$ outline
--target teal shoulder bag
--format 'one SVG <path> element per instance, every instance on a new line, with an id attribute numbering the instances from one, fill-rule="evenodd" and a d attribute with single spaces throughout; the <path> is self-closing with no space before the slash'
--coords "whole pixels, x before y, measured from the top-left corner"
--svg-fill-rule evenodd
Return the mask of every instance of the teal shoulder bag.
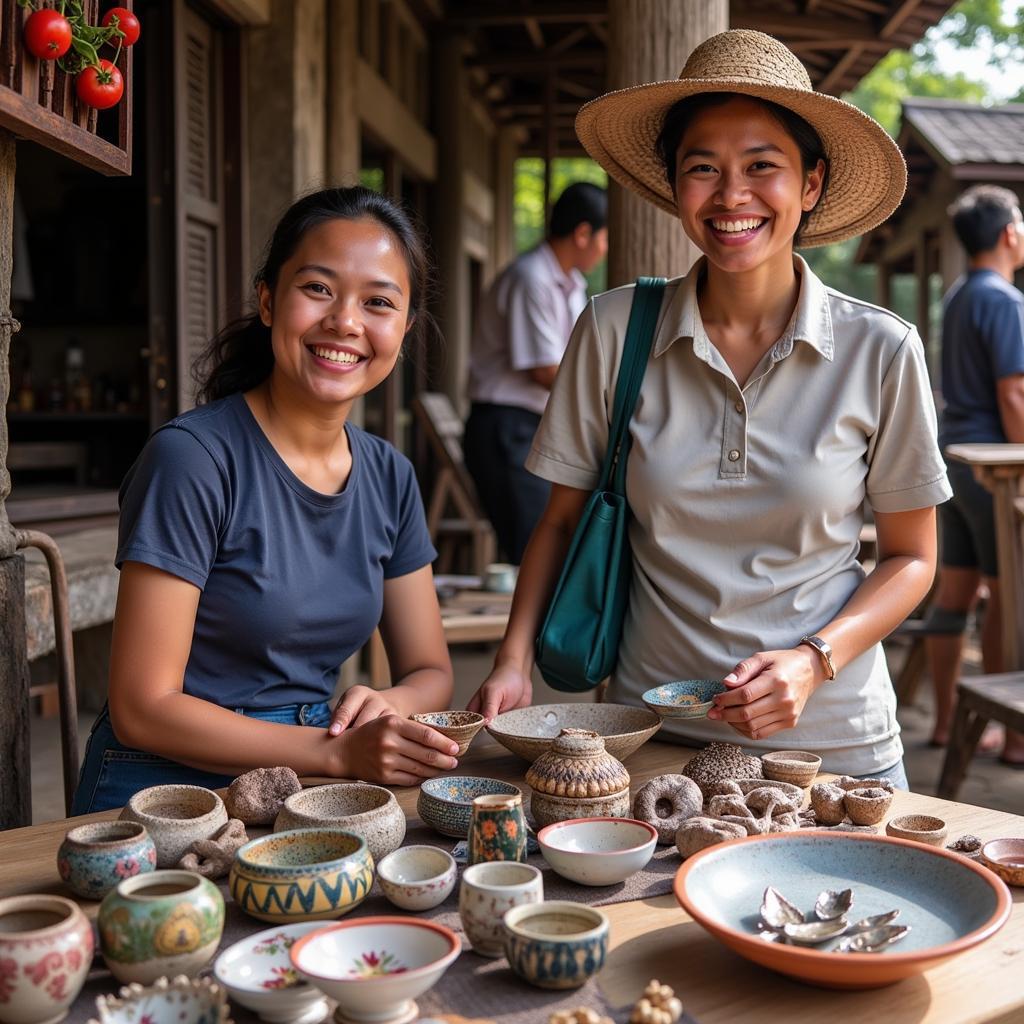
<path id="1" fill-rule="evenodd" d="M 625 493 L 626 466 L 630 443 L 629 425 L 647 366 L 665 286 L 665 279 L 641 277 L 637 280 L 616 385 L 612 421 L 600 478 L 581 515 L 536 643 L 536 663 L 548 685 L 562 692 L 583 692 L 593 688 L 610 675 L 614 667 L 629 596 L 631 572 L 631 552 L 628 536 L 630 513 Z"/>

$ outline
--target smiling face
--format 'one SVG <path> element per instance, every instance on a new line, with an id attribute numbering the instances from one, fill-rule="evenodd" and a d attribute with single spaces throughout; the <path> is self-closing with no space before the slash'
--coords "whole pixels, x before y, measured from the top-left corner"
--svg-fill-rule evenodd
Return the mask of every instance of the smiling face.
<path id="1" fill-rule="evenodd" d="M 684 231 L 714 265 L 732 274 L 747 271 L 780 258 L 790 259 L 794 238 L 803 212 L 812 209 L 820 195 L 824 174 L 824 162 L 804 173 L 800 152 L 790 133 L 760 103 L 742 96 L 698 112 L 687 126 L 678 145 L 675 184 L 676 205 Z"/>
<path id="2" fill-rule="evenodd" d="M 262 322 L 270 327 L 274 362 L 271 384 L 277 389 L 306 401 L 349 407 L 354 400 L 382 382 L 393 369 L 409 326 L 410 278 L 405 252 L 394 236 L 374 219 L 347 220 L 338 218 L 320 224 L 307 231 L 292 256 L 281 267 L 273 292 L 262 282 L 259 287 L 259 311 Z"/>

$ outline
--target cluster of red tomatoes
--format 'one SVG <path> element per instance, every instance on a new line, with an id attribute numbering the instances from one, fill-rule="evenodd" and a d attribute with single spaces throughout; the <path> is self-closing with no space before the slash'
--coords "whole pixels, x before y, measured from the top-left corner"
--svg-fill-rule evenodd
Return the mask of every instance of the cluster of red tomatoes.
<path id="1" fill-rule="evenodd" d="M 33 11 L 24 24 L 24 42 L 27 50 L 40 60 L 59 60 L 73 48 L 89 62 L 75 76 L 76 92 L 81 103 L 98 109 L 107 109 L 117 104 L 122 97 L 124 89 L 123 76 L 111 60 L 99 58 L 91 42 L 80 38 L 75 29 L 79 19 L 71 20 L 58 10 L 46 8 Z M 133 12 L 124 7 L 113 7 L 104 14 L 101 24 L 107 45 L 131 47 L 139 38 L 141 31 L 140 21 Z"/>

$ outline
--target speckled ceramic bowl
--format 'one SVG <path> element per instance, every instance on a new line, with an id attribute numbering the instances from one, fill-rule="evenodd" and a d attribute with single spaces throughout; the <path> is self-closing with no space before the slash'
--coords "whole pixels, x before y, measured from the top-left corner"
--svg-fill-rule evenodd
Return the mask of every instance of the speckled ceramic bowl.
<path id="1" fill-rule="evenodd" d="M 424 823 L 443 835 L 459 839 L 467 839 L 472 815 L 472 801 L 478 796 L 494 794 L 505 795 L 522 795 L 520 788 L 510 783 L 490 778 L 458 776 L 441 776 L 421 783 L 416 812 Z"/>
<path id="2" fill-rule="evenodd" d="M 486 730 L 507 749 L 531 763 L 550 749 L 554 740 L 564 728 L 584 729 L 598 733 L 604 739 L 605 751 L 621 761 L 638 749 L 657 732 L 662 720 L 654 713 L 643 708 L 614 704 L 548 704 L 518 709 L 496 716 Z"/>
<path id="3" fill-rule="evenodd" d="M 60 876 L 73 892 L 86 899 L 100 900 L 121 881 L 134 875 L 152 872 L 156 865 L 156 848 L 145 827 L 136 821 L 106 821 L 77 826 L 67 833 L 58 851 L 57 863 Z"/>
<path id="4" fill-rule="evenodd" d="M 890 819 L 884 827 L 887 835 L 897 838 L 920 842 L 935 846 L 941 846 L 946 838 L 948 830 L 945 820 L 936 817 L 918 814 L 911 814 Z"/>
<path id="5" fill-rule="evenodd" d="M 767 753 L 761 756 L 762 768 L 766 779 L 784 782 L 806 789 L 812 785 L 820 769 L 822 761 L 821 757 L 809 752 L 794 750 L 785 750 Z"/>
<path id="6" fill-rule="evenodd" d="M 156 867 L 162 869 L 174 868 L 193 842 L 213 837 L 229 820 L 222 798 L 211 790 L 198 786 L 171 784 L 151 787 L 140 791 L 132 796 L 120 814 L 120 819 L 136 821 L 145 826 L 156 848 L 157 858 Z"/>
<path id="7" fill-rule="evenodd" d="M 441 711 L 410 715 L 411 720 L 427 725 L 458 743 L 458 750 L 455 756 L 461 758 L 466 752 L 477 734 L 485 723 L 484 717 L 476 712 L 462 711 Z"/>
<path id="8" fill-rule="evenodd" d="M 663 718 L 679 719 L 704 718 L 713 705 L 713 697 L 729 689 L 720 680 L 707 680 L 690 680 L 669 682 L 650 689 L 643 693 L 641 698 L 646 706 Z"/>
<path id="9" fill-rule="evenodd" d="M 457 865 L 451 854 L 441 848 L 427 845 L 411 845 L 395 851 L 382 860 L 377 867 L 377 877 L 382 892 L 390 902 L 401 909 L 416 912 L 430 909 L 442 903 L 453 891 L 457 876 Z"/>
<path id="10" fill-rule="evenodd" d="M 606 958 L 610 928 L 608 916 L 599 909 L 568 901 L 547 901 L 536 904 L 515 907 L 505 913 L 505 952 L 512 971 L 528 983 L 541 988 L 560 990 L 578 988 L 602 969 Z"/>
<path id="11" fill-rule="evenodd" d="M 828 987 L 854 989 L 881 987 L 926 970 L 988 939 L 1007 922 L 1012 904 L 1006 886 L 982 868 L 948 851 L 889 837 L 812 831 L 746 837 L 710 847 L 688 858 L 675 876 L 675 894 L 686 912 L 717 939 L 747 959 L 803 981 Z M 830 946 L 810 948 L 763 941 L 756 928 L 763 892 L 771 884 L 799 908 L 810 910 L 821 891 L 852 888 L 857 918 L 900 909 L 899 923 L 912 929 L 903 940 L 879 953 L 833 953 Z"/>
<path id="12" fill-rule="evenodd" d="M 1017 887 L 1024 887 L 1024 838 L 1003 838 L 989 841 L 982 846 L 980 853 L 980 862 L 1008 884 Z"/>
<path id="13" fill-rule="evenodd" d="M 236 903 L 251 916 L 274 924 L 337 918 L 358 906 L 369 893 L 374 877 L 373 861 L 364 838 L 343 830 L 322 828 L 297 830 L 274 833 L 252 840 L 239 850 L 229 876 L 229 890 Z"/>
<path id="14" fill-rule="evenodd" d="M 400 846 L 406 834 L 406 818 L 393 793 L 384 787 L 363 783 L 340 783 L 306 789 L 287 798 L 275 821 L 274 832 L 312 828 L 339 828 L 364 838 L 375 863 Z"/>

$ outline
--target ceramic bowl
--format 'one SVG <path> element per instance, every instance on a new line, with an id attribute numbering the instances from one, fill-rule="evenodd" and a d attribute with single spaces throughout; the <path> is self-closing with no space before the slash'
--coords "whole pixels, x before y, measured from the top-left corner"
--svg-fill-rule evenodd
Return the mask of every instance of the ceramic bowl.
<path id="1" fill-rule="evenodd" d="M 468 866 L 463 873 L 459 891 L 459 914 L 464 933 L 473 950 L 481 956 L 500 957 L 504 949 L 505 930 L 502 920 L 505 912 L 519 905 L 543 902 L 543 873 L 531 864 L 507 861 L 493 861 Z"/>
<path id="2" fill-rule="evenodd" d="M 436 923 L 402 917 L 381 916 L 363 918 L 328 926 L 298 941 L 290 951 L 292 964 L 300 975 L 337 1002 L 338 1010 L 335 1019 L 347 1022 L 384 1022 L 398 1024 L 419 1019 L 415 997 L 430 989 L 459 955 L 462 943 L 453 931 Z"/>
<path id="3" fill-rule="evenodd" d="M 410 716 L 412 720 L 429 726 L 459 744 L 456 756 L 460 758 L 465 754 L 476 735 L 485 723 L 484 717 L 478 713 L 466 711 L 443 711 L 438 712 L 415 714 Z"/>
<path id="4" fill-rule="evenodd" d="M 1017 887 L 1024 887 L 1024 838 L 1003 838 L 989 841 L 982 846 L 980 854 L 980 862 L 1008 884 Z"/>
<path id="5" fill-rule="evenodd" d="M 605 886 L 620 883 L 643 868 L 651 860 L 657 841 L 657 830 L 651 825 L 634 819 L 597 817 L 569 820 L 547 826 L 538 833 L 538 841 L 545 859 L 558 874 L 571 881 L 590 886 Z"/>
<path id="6" fill-rule="evenodd" d="M 311 932 L 323 927 L 319 922 L 306 922 L 262 931 L 235 943 L 218 956 L 213 969 L 217 981 L 225 987 L 233 1000 L 272 1024 L 311 1024 L 323 1020 L 328 1008 L 322 992 L 300 979 L 290 960 L 289 951 L 298 940 Z"/>
<path id="7" fill-rule="evenodd" d="M 946 822 L 939 818 L 927 815 L 911 814 L 890 819 L 885 826 L 886 834 L 892 837 L 920 842 L 935 846 L 942 846 L 947 834 Z"/>
<path id="8" fill-rule="evenodd" d="M 391 903 L 404 910 L 421 911 L 433 908 L 444 902 L 454 889 L 457 876 L 456 862 L 448 852 L 440 848 L 427 845 L 411 845 L 395 851 L 382 860 L 377 866 L 377 875 L 381 891 Z"/>
<path id="9" fill-rule="evenodd" d="M 82 987 L 91 965 L 94 945 L 92 927 L 82 911 L 73 901 L 64 897 L 47 895 L 26 895 L 0 899 L 0 1020 L 6 1024 L 51 1024 L 63 1020 Z"/>
<path id="10" fill-rule="evenodd" d="M 121 989 L 119 996 L 99 996 L 96 1000 L 99 1021 L 92 1020 L 87 1024 L 229 1024 L 226 990 L 209 978 L 191 980 L 184 977 L 178 977 L 171 981 L 162 976 L 150 987 L 133 986 Z"/>
<path id="11" fill-rule="evenodd" d="M 762 768 L 766 779 L 784 782 L 806 789 L 812 785 L 820 769 L 822 761 L 821 757 L 809 752 L 793 750 L 785 750 L 767 753 L 761 756 Z"/>
<path id="12" fill-rule="evenodd" d="M 101 899 L 121 881 L 134 875 L 151 872 L 155 869 L 157 857 L 156 848 L 145 827 L 136 821 L 105 821 L 78 826 L 67 833 L 58 851 L 57 860 L 58 870 L 62 879 L 76 895 L 95 900 Z"/>
<path id="13" fill-rule="evenodd" d="M 341 829 L 320 828 L 277 832 L 252 840 L 239 850 L 230 872 L 228 884 L 232 897 L 247 914 L 273 924 L 289 924 L 301 921 L 335 919 L 350 911 L 365 899 L 373 885 L 374 870 L 372 857 L 363 838 Z"/>
<path id="14" fill-rule="evenodd" d="M 638 749 L 657 732 L 661 725 L 661 719 L 648 709 L 616 704 L 575 704 L 540 705 L 509 711 L 495 717 L 486 729 L 506 749 L 531 762 L 550 749 L 553 741 L 564 727 L 595 731 L 604 738 L 605 751 L 621 761 Z"/>
<path id="15" fill-rule="evenodd" d="M 229 820 L 223 801 L 211 790 L 196 786 L 175 784 L 155 786 L 140 791 L 132 796 L 120 814 L 120 819 L 136 821 L 145 826 L 156 848 L 157 856 L 156 868 L 174 868 L 195 841 L 212 838 Z"/>
<path id="16" fill-rule="evenodd" d="M 601 970 L 606 959 L 610 928 L 608 917 L 599 909 L 568 901 L 551 901 L 516 907 L 506 912 L 503 918 L 506 930 L 505 950 L 509 965 L 514 973 L 528 983 L 544 989 L 576 989 Z"/>
<path id="17" fill-rule="evenodd" d="M 713 705 L 713 699 L 716 695 L 726 692 L 728 688 L 725 684 L 717 680 L 690 680 L 669 682 L 650 689 L 643 693 L 641 698 L 646 706 L 663 718 L 680 719 L 704 718 Z"/>
<path id="18" fill-rule="evenodd" d="M 950 852 L 890 837 L 816 831 L 753 836 L 734 840 L 702 850 L 686 860 L 675 877 L 674 894 L 689 915 L 721 942 L 745 958 L 795 978 L 826 987 L 849 989 L 877 988 L 924 971 L 988 939 L 1005 924 L 1010 912 L 1010 892 L 992 873 Z M 903 940 L 879 953 L 832 953 L 829 947 L 809 948 L 763 941 L 756 928 L 763 892 L 771 884 L 798 907 L 809 911 L 821 891 L 853 888 L 857 918 L 900 909 L 899 923 L 912 929 Z"/>
<path id="19" fill-rule="evenodd" d="M 417 804 L 417 813 L 424 823 L 443 835 L 459 839 L 467 839 L 472 815 L 472 802 L 478 796 L 494 794 L 507 795 L 522 795 L 522 791 L 513 784 L 490 778 L 459 776 L 441 776 L 421 783 Z"/>
<path id="20" fill-rule="evenodd" d="M 314 828 L 339 828 L 364 838 L 375 863 L 400 846 L 406 834 L 406 818 L 393 793 L 384 787 L 363 783 L 339 783 L 307 789 L 289 796 L 277 816 L 274 826 L 274 832 Z"/>

